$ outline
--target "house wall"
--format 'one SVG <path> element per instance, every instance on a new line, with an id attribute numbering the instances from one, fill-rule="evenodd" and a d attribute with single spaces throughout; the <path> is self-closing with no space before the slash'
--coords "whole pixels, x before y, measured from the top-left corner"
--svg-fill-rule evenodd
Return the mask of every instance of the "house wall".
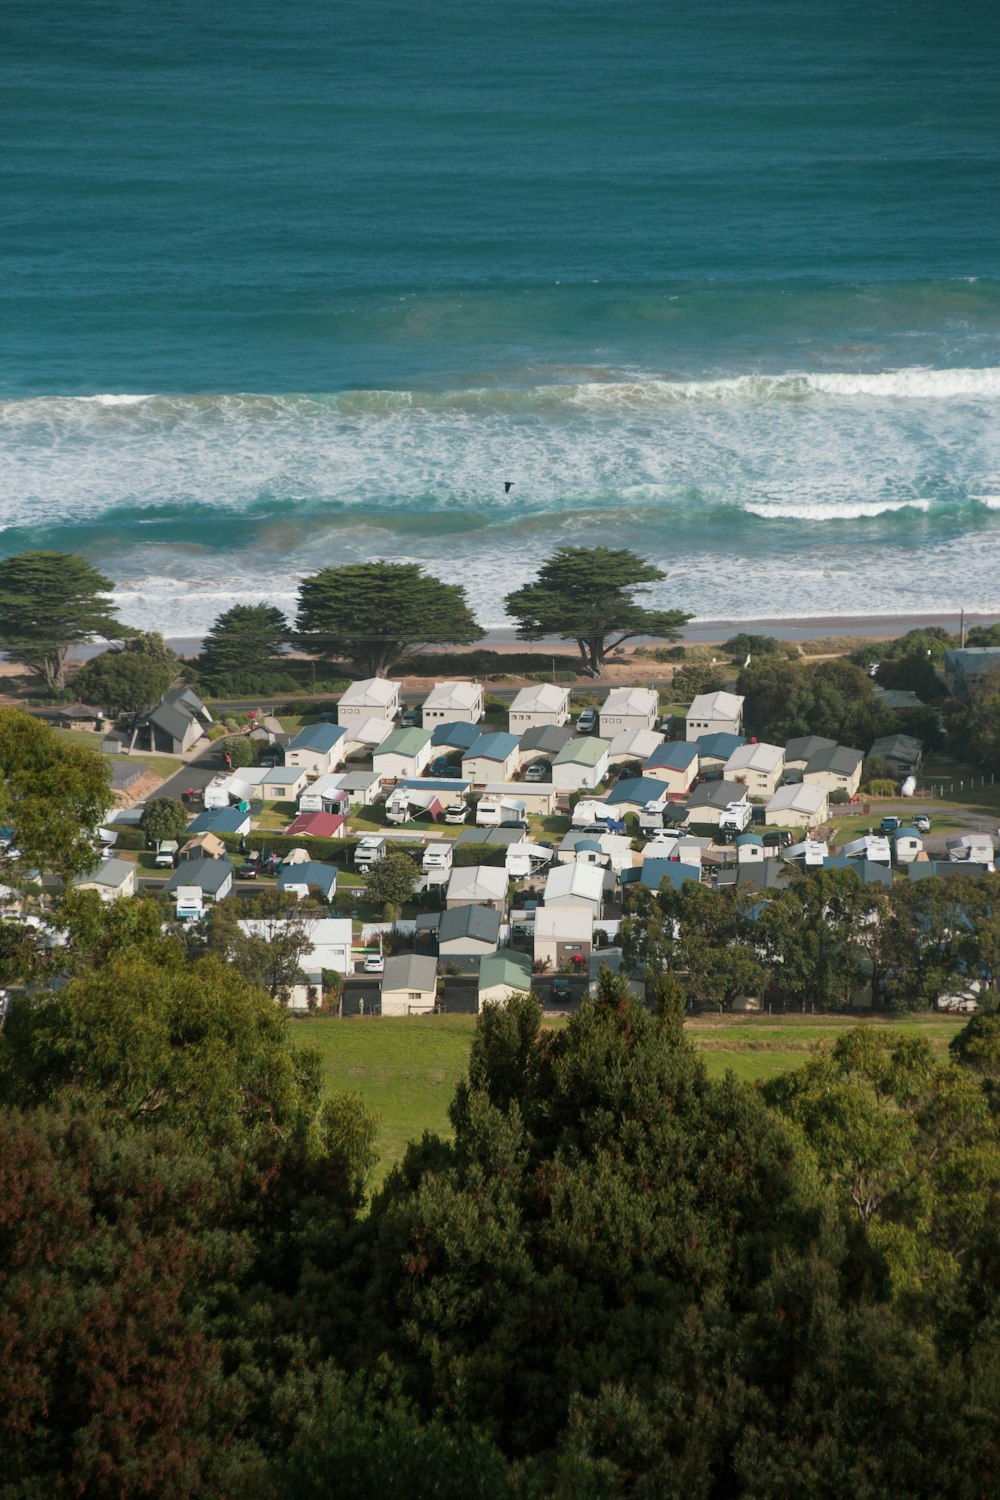
<path id="1" fill-rule="evenodd" d="M 605 778 L 608 768 L 608 757 L 606 752 L 593 768 L 573 762 L 553 763 L 552 770 L 552 781 L 555 788 L 562 791 L 571 791 L 596 788 Z"/>
<path id="2" fill-rule="evenodd" d="M 406 1016 L 416 1014 L 425 1014 L 433 1010 L 436 999 L 436 990 L 390 991 L 382 989 L 381 1012 L 383 1016 Z"/>
<path id="3" fill-rule="evenodd" d="M 600 738 L 610 738 L 623 731 L 651 730 L 656 722 L 656 711 L 651 709 L 647 714 L 599 713 Z"/>
<path id="4" fill-rule="evenodd" d="M 830 771 L 811 772 L 802 774 L 804 784 L 815 786 L 827 791 L 844 790 L 852 797 L 856 794 L 860 785 L 862 770 L 860 762 L 852 776 L 846 776 Z"/>
<path id="5" fill-rule="evenodd" d="M 483 786 L 491 782 L 507 782 L 518 768 L 519 754 L 516 746 L 503 762 L 490 758 L 462 759 L 462 776 L 476 786 Z"/>
<path id="6" fill-rule="evenodd" d="M 698 775 L 698 762 L 694 761 L 686 770 L 668 767 L 643 767 L 642 776 L 663 782 L 669 795 L 685 795 L 693 785 Z"/>
<path id="7" fill-rule="evenodd" d="M 592 943 L 584 942 L 567 942 L 552 938 L 535 938 L 534 957 L 536 963 L 547 961 L 552 969 L 556 970 L 569 966 L 577 955 L 581 956 L 585 965 L 589 965 Z"/>
<path id="8" fill-rule="evenodd" d="M 485 1004 L 506 1002 L 512 995 L 524 993 L 530 989 L 530 980 L 528 985 L 524 987 L 519 987 L 507 984 L 498 984 L 479 991 L 478 997 L 480 1011 Z"/>
<path id="9" fill-rule="evenodd" d="M 509 732 L 519 736 L 533 728 L 550 726 L 561 727 L 565 725 L 569 719 L 568 707 L 561 712 L 545 711 L 545 710 L 530 712 L 512 710 L 509 715 Z"/>
<path id="10" fill-rule="evenodd" d="M 741 715 L 734 718 L 686 719 L 686 728 L 685 739 L 689 742 L 695 741 L 703 735 L 722 732 L 738 735 L 742 733 L 742 720 Z"/>
<path id="11" fill-rule="evenodd" d="M 439 944 L 439 958 L 481 957 L 496 951 L 496 945 L 483 940 L 470 937 L 461 937 Z"/>
<path id="12" fill-rule="evenodd" d="M 341 699 L 337 709 L 337 720 L 340 725 L 355 725 L 369 718 L 395 719 L 400 710 L 400 693 L 398 684 L 393 684 L 393 693 L 388 702 L 363 702 L 356 705 L 346 704 Z"/>
<path id="13" fill-rule="evenodd" d="M 297 768 L 290 768 L 294 775 L 283 781 L 267 781 L 260 783 L 259 794 L 263 801 L 296 801 L 304 787 L 307 779 L 306 772 Z"/>
<path id="14" fill-rule="evenodd" d="M 314 777 L 330 773 L 339 762 L 339 751 L 345 740 L 341 739 L 331 750 L 325 752 L 306 748 L 286 749 L 285 762 L 287 766 L 301 768 Z"/>
<path id="15" fill-rule="evenodd" d="M 417 779 L 430 760 L 430 742 L 414 755 L 405 755 L 394 753 L 380 754 L 373 757 L 373 768 L 383 779 Z"/>
<path id="16" fill-rule="evenodd" d="M 805 829 L 818 826 L 826 821 L 829 815 L 828 803 L 824 801 L 815 814 L 810 814 L 786 809 L 771 814 L 769 810 L 765 810 L 765 823 L 770 826 Z"/>

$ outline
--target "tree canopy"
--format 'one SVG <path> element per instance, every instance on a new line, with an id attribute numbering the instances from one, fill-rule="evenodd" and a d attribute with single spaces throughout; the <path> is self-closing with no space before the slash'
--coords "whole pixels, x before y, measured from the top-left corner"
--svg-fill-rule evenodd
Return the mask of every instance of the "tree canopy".
<path id="1" fill-rule="evenodd" d="M 325 568 L 301 583 L 297 621 L 298 640 L 304 649 L 345 661 L 362 677 L 385 675 L 408 654 L 430 644 L 465 645 L 480 639 L 483 633 L 467 606 L 464 587 L 456 584 L 445 584 L 415 564 L 376 562 Z"/>
<path id="2" fill-rule="evenodd" d="M 49 689 L 64 688 L 66 660 L 71 647 L 99 638 L 117 640 L 133 633 L 114 616 L 109 596 L 114 584 L 79 556 L 50 551 L 23 553 L 0 561 L 0 649 L 44 678 Z"/>
<path id="3" fill-rule="evenodd" d="M 13 826 L 21 871 L 35 868 L 69 876 L 91 868 L 96 860 L 94 833 L 110 804 L 110 770 L 106 762 L 89 748 L 63 740 L 45 723 L 18 709 L 0 707 L 0 824 Z"/>
<path id="4" fill-rule="evenodd" d="M 292 632 L 288 621 L 280 609 L 262 601 L 253 605 L 237 604 L 219 616 L 205 636 L 198 662 L 199 673 L 205 679 L 212 681 L 240 674 L 259 674 L 268 670 L 291 638 Z"/>
<path id="5" fill-rule="evenodd" d="M 140 825 L 151 843 L 156 843 L 165 840 L 179 840 L 185 832 L 188 824 L 188 816 L 184 805 L 176 799 L 165 797 L 149 798 L 143 808 Z"/>
<path id="6" fill-rule="evenodd" d="M 813 734 L 831 738 L 844 745 L 865 749 L 879 736 L 897 729 L 892 713 L 878 704 L 871 681 L 860 667 L 840 658 L 813 666 L 767 657 L 753 663 L 738 676 L 737 692 L 744 697 L 744 722 L 758 737 L 781 744 L 796 736 Z"/>
<path id="7" fill-rule="evenodd" d="M 601 674 L 608 654 L 628 639 L 641 635 L 674 641 L 690 616 L 679 610 L 651 610 L 636 602 L 636 595 L 648 593 L 644 585 L 660 581 L 667 575 L 659 568 L 626 549 L 563 547 L 543 564 L 535 581 L 509 594 L 504 603 L 521 639 L 536 640 L 549 636 L 575 640 L 586 670 L 593 675 Z"/>
<path id="8" fill-rule="evenodd" d="M 136 634 L 122 644 L 100 654 L 87 663 L 74 678 L 73 687 L 83 701 L 97 704 L 113 716 L 134 719 L 155 705 L 169 689 L 177 676 L 180 664 L 174 652 L 166 646 L 159 633 Z"/>

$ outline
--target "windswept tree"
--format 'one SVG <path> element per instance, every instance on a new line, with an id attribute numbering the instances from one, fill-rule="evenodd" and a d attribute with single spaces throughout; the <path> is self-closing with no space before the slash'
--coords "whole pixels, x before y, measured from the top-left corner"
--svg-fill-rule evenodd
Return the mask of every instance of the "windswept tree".
<path id="1" fill-rule="evenodd" d="M 289 622 L 281 610 L 262 601 L 252 605 L 236 605 L 218 617 L 204 639 L 202 652 L 198 659 L 198 669 L 203 679 L 210 681 L 246 673 L 258 674 L 271 668 L 291 637 Z"/>
<path id="2" fill-rule="evenodd" d="M 406 655 L 430 645 L 469 645 L 484 634 L 470 612 L 462 585 L 444 583 L 425 573 L 418 565 L 379 561 L 326 568 L 301 583 L 297 621 L 298 639 L 303 648 L 322 656 L 346 661 L 361 677 L 386 675 Z"/>
<path id="3" fill-rule="evenodd" d="M 100 654 L 87 663 L 76 676 L 73 686 L 82 701 L 96 704 L 116 718 L 121 717 L 133 721 L 156 704 L 178 676 L 179 662 L 175 653 L 165 644 L 161 635 L 154 632 L 137 634 L 122 644 Z"/>
<path id="4" fill-rule="evenodd" d="M 42 677 L 49 688 L 60 690 L 64 687 L 66 662 L 71 647 L 96 639 L 121 640 L 133 634 L 132 628 L 122 624 L 113 613 L 109 596 L 114 584 L 79 556 L 49 551 L 37 551 L 6 558 L 0 564 L 0 650 Z"/>
<path id="5" fill-rule="evenodd" d="M 645 585 L 660 581 L 666 576 L 659 568 L 626 549 L 563 547 L 544 563 L 535 581 L 506 596 L 505 609 L 516 622 L 519 638 L 535 641 L 549 636 L 575 640 L 587 673 L 600 676 L 608 654 L 625 641 L 640 635 L 675 641 L 690 616 L 679 610 L 651 610 L 636 601 L 636 595 L 649 592 Z"/>

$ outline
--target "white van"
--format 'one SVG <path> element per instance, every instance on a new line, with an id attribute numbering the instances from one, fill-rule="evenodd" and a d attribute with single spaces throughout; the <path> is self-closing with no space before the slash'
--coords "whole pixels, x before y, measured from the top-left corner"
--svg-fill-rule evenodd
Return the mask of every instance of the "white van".
<path id="1" fill-rule="evenodd" d="M 176 866 L 179 849 L 178 841 L 172 840 L 160 840 L 157 845 L 154 862 L 155 867 L 165 868 L 172 868 Z"/>
<path id="2" fill-rule="evenodd" d="M 387 841 L 384 835 L 366 834 L 360 839 L 355 851 L 354 858 L 355 867 L 362 870 L 370 868 L 381 860 L 387 852 Z"/>

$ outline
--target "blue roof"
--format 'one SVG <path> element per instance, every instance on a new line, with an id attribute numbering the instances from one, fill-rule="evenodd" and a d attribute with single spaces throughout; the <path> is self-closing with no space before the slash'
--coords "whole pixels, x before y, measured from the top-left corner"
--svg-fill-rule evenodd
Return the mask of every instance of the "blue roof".
<path id="1" fill-rule="evenodd" d="M 576 852 L 583 850 L 591 852 L 603 853 L 604 852 L 600 843 L 597 839 L 585 838 L 577 842 L 574 846 Z"/>
<path id="2" fill-rule="evenodd" d="M 467 779 L 458 778 L 446 779 L 424 778 L 410 778 L 401 780 L 398 784 L 402 789 L 412 789 L 436 791 L 457 794 L 467 792 L 471 784 Z"/>
<path id="3" fill-rule="evenodd" d="M 892 870 L 887 865 L 865 859 L 849 858 L 843 855 L 829 855 L 824 858 L 823 869 L 851 869 L 857 874 L 864 885 L 877 884 L 891 886 L 893 882 Z"/>
<path id="4" fill-rule="evenodd" d="M 660 746 L 652 753 L 645 763 L 645 768 L 662 767 L 686 770 L 697 760 L 699 753 L 698 744 L 683 741 L 673 741 Z"/>
<path id="5" fill-rule="evenodd" d="M 454 721 L 437 726 L 432 732 L 431 741 L 432 747 L 445 746 L 466 749 L 475 743 L 482 735 L 481 726 L 467 721 Z"/>
<path id="6" fill-rule="evenodd" d="M 923 844 L 923 837 L 917 829 L 911 826 L 901 827 L 894 831 L 893 837 L 895 841 L 905 838 L 915 839 Z"/>
<path id="7" fill-rule="evenodd" d="M 762 845 L 762 836 L 757 834 L 748 832 L 738 835 L 735 841 L 736 846 Z"/>
<path id="8" fill-rule="evenodd" d="M 700 755 L 727 760 L 734 751 L 746 743 L 746 738 L 722 731 L 701 736 L 695 743 Z"/>
<path id="9" fill-rule="evenodd" d="M 517 736 L 500 731 L 480 735 L 466 752 L 464 758 L 488 758 L 504 762 L 518 746 L 519 740 Z"/>
<path id="10" fill-rule="evenodd" d="M 204 811 L 195 818 L 187 828 L 186 833 L 192 835 L 211 832 L 217 834 L 240 832 L 246 824 L 250 815 L 235 808 L 221 808 Z"/>
<path id="11" fill-rule="evenodd" d="M 663 880 L 667 879 L 673 889 L 680 889 L 686 880 L 701 881 L 701 871 L 699 867 L 665 859 L 646 859 L 643 864 L 639 876 L 640 883 L 654 890 L 658 890 Z"/>
<path id="12" fill-rule="evenodd" d="M 297 864 L 282 867 L 278 879 L 278 889 L 285 889 L 293 885 L 319 886 L 327 895 L 336 886 L 337 872 L 334 866 L 315 861 L 308 861 Z"/>
<path id="13" fill-rule="evenodd" d="M 286 749 L 305 749 L 323 753 L 328 752 L 346 732 L 343 726 L 324 722 L 305 726 L 289 742 Z"/>
<path id="14" fill-rule="evenodd" d="M 661 801 L 665 795 L 665 788 L 662 782 L 654 778 L 638 777 L 619 781 L 604 800 L 610 805 L 621 803 L 632 803 L 642 806 L 651 801 Z"/>

